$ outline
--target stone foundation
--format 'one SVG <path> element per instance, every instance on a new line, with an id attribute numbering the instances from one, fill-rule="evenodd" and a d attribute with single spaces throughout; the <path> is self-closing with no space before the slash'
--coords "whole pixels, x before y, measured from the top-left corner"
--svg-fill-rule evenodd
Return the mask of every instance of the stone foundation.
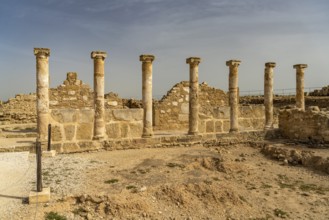
<path id="1" fill-rule="evenodd" d="M 211 114 L 205 115 L 200 114 L 199 117 L 200 120 L 199 125 L 199 133 L 222 133 L 229 132 L 230 128 L 230 107 L 226 106 L 222 107 L 217 107 L 213 108 L 213 112 Z M 242 131 L 263 130 L 265 122 L 264 106 L 260 105 L 251 105 L 249 106 L 241 106 L 237 109 L 239 109 L 239 119 L 238 117 L 239 130 Z"/>
<path id="2" fill-rule="evenodd" d="M 52 124 L 51 137 L 53 149 L 54 149 L 58 152 L 74 152 L 82 150 L 85 148 L 98 148 L 101 143 L 92 142 L 94 125 L 94 110 L 88 109 L 52 109 L 50 113 L 50 123 Z M 105 111 L 105 131 L 108 137 L 108 140 L 116 139 L 135 138 L 139 138 L 142 136 L 143 122 L 143 109 L 111 109 Z"/>
<path id="3" fill-rule="evenodd" d="M 312 142 L 329 143 L 329 111 L 324 108 L 321 112 L 317 106 L 308 107 L 306 111 L 297 108 L 281 110 L 279 116 L 279 128 L 283 136 L 284 136 L 290 139 L 295 139 L 299 141 L 306 142 Z"/>

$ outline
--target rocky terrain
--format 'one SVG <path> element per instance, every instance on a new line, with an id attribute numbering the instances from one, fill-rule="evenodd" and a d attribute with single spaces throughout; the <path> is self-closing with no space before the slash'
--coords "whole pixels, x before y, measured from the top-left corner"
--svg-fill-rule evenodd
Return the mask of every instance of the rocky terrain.
<path id="1" fill-rule="evenodd" d="M 329 153 L 327 149 L 316 149 L 292 144 L 266 143 L 254 143 L 250 145 L 232 145 L 206 148 L 201 146 L 158 149 L 142 149 L 58 155 L 53 158 L 43 158 L 43 176 L 44 186 L 51 186 L 52 198 L 50 203 L 33 205 L 22 204 L 19 199 L 8 198 L 12 191 L 1 191 L 2 196 L 0 200 L 7 200 L 7 206 L 1 206 L 0 213 L 1 219 L 44 219 L 51 216 L 65 219 L 282 219 L 329 219 L 329 178 L 328 161 Z M 33 175 L 29 174 L 20 184 L 21 188 L 15 193 L 25 198 L 35 185 Z M 35 170 L 35 158 L 31 154 L 28 161 L 29 172 Z"/>

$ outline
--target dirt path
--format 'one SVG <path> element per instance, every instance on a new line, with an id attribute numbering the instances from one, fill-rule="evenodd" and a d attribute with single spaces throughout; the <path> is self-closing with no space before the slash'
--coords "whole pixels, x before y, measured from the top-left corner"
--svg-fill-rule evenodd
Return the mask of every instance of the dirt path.
<path id="1" fill-rule="evenodd" d="M 289 166 L 279 161 L 269 159 L 260 153 L 260 149 L 243 146 L 235 146 L 216 148 L 206 148 L 198 146 L 187 148 L 148 149 L 117 151 L 104 151 L 100 152 L 63 155 L 44 159 L 44 184 L 50 186 L 53 192 L 51 203 L 39 206 L 37 212 L 37 219 L 44 219 L 45 213 L 53 211 L 70 219 L 278 219 L 282 218 L 291 219 L 329 219 L 329 176 L 323 173 L 317 172 L 298 166 Z M 34 219 L 35 206 L 24 205 L 18 213 L 26 219 Z"/>
<path id="2" fill-rule="evenodd" d="M 35 173 L 35 165 L 34 161 L 29 160 L 29 152 L 19 152 L 15 153 L 1 153 L 0 157 L 0 213 L 1 219 L 17 219 L 22 216 L 16 214 L 16 211 L 25 206 L 27 206 L 21 203 L 27 198 L 31 189 L 31 179 Z"/>

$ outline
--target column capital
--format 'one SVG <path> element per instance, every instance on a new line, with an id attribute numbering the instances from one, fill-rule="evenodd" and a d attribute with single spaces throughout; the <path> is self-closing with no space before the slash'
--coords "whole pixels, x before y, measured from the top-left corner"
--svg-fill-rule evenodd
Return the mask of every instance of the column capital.
<path id="1" fill-rule="evenodd" d="M 91 54 L 91 59 L 96 59 L 94 58 L 99 59 L 102 58 L 100 59 L 105 59 L 107 57 L 107 53 L 104 51 L 92 51 Z"/>
<path id="2" fill-rule="evenodd" d="M 274 62 L 267 62 L 266 64 L 265 62 L 265 67 L 269 68 L 273 68 L 276 67 L 276 63 Z"/>
<path id="3" fill-rule="evenodd" d="M 226 61 L 226 66 L 234 66 L 238 67 L 240 65 L 241 61 L 239 60 L 228 60 L 230 61 Z"/>
<path id="4" fill-rule="evenodd" d="M 201 62 L 201 58 L 199 57 L 190 57 L 186 59 L 186 63 L 188 64 L 192 64 L 197 65 Z"/>
<path id="5" fill-rule="evenodd" d="M 50 55 L 50 49 L 48 48 L 34 48 L 34 55 L 37 57 L 46 56 L 44 57 L 49 57 Z"/>
<path id="6" fill-rule="evenodd" d="M 306 64 L 297 64 L 293 65 L 293 68 L 296 69 L 303 69 L 308 67 L 308 65 Z"/>
<path id="7" fill-rule="evenodd" d="M 152 61 L 156 58 L 155 57 L 154 55 L 144 54 L 142 55 L 140 55 L 140 61 L 143 62 L 154 62 Z"/>

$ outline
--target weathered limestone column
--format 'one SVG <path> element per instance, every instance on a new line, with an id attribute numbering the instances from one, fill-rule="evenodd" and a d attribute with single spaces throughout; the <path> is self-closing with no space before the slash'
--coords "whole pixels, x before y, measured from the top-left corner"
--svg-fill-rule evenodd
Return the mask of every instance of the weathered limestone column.
<path id="1" fill-rule="evenodd" d="M 100 140 L 104 138 L 105 134 L 105 124 L 104 120 L 105 116 L 104 99 L 104 61 L 107 56 L 107 53 L 102 51 L 94 51 L 91 53 L 91 57 L 94 61 L 94 103 L 95 107 L 94 126 L 94 134 L 93 139 L 96 140 Z"/>
<path id="2" fill-rule="evenodd" d="M 265 115 L 265 129 L 269 129 L 273 128 L 273 69 L 276 65 L 276 63 L 272 62 L 267 62 L 269 63 L 265 63 L 264 80 L 264 95 Z"/>
<path id="3" fill-rule="evenodd" d="M 37 141 L 43 142 L 47 141 L 48 135 L 48 124 L 49 118 L 48 120 L 49 106 L 49 63 L 50 49 L 46 48 L 34 48 L 34 54 L 36 57 L 36 76 L 37 90 L 36 88 L 37 98 Z"/>
<path id="4" fill-rule="evenodd" d="M 152 106 L 152 63 L 155 57 L 152 55 L 140 55 L 140 60 L 142 63 L 142 99 L 144 111 L 143 124 L 143 133 L 142 137 L 146 138 L 148 137 L 152 137 L 153 135 L 153 128 L 152 126 L 153 122 L 152 115 L 153 117 Z"/>
<path id="5" fill-rule="evenodd" d="M 199 101 L 198 90 L 199 86 L 198 79 L 198 66 L 201 61 L 202 60 L 198 57 L 191 57 L 186 59 L 186 63 L 189 64 L 190 74 L 189 95 L 189 129 L 188 134 L 193 135 L 197 135 L 198 133 L 198 125 L 199 105 Z"/>
<path id="6" fill-rule="evenodd" d="M 230 132 L 238 132 L 239 128 L 238 127 L 238 81 L 238 68 L 241 62 L 242 61 L 236 60 L 230 60 L 226 62 L 226 65 L 229 66 L 229 94 L 230 114 Z"/>
<path id="7" fill-rule="evenodd" d="M 306 64 L 297 64 L 293 66 L 296 70 L 296 107 L 298 108 L 302 108 L 300 109 L 305 110 L 304 90 L 304 69 L 308 67 L 308 65 Z"/>

